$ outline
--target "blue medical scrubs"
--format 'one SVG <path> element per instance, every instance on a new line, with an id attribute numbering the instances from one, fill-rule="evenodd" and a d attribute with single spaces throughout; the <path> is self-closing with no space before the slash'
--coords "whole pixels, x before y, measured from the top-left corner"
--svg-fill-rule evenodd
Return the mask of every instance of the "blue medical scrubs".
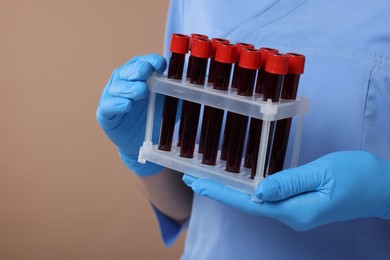
<path id="1" fill-rule="evenodd" d="M 305 54 L 307 58 L 305 73 L 301 78 L 298 94 L 308 96 L 311 101 L 311 112 L 305 119 L 300 164 L 304 164 L 331 152 L 345 150 L 363 150 L 371 152 L 390 162 L 390 0 L 369 1 L 355 0 L 310 0 L 251 0 L 247 1 L 239 0 L 198 0 L 188 1 L 172 0 L 170 7 L 167 26 L 167 42 L 172 32 L 206 34 L 210 37 L 223 37 L 233 42 L 247 42 L 259 47 L 272 47 L 284 52 L 296 52 Z M 265 217 L 252 216 L 207 198 L 195 195 L 182 260 L 256 259 L 390 259 L 390 221 L 377 218 L 366 218 L 329 224 L 304 232 L 298 232 L 276 220 Z M 180 228 L 162 214 L 157 213 L 164 240 L 168 244 L 174 240 Z"/>

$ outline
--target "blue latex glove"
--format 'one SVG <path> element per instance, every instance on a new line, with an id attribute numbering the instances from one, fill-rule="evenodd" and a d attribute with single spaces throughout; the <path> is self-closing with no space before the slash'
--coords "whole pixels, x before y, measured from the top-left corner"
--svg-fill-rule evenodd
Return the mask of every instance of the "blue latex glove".
<path id="1" fill-rule="evenodd" d="M 143 142 L 145 135 L 147 108 L 149 91 L 146 82 L 153 72 L 162 73 L 166 68 L 166 61 L 162 56 L 155 54 L 150 54 L 143 56 L 136 56 L 127 63 L 114 70 L 110 79 L 104 89 L 97 108 L 96 117 L 98 122 L 106 134 L 110 139 L 118 148 L 120 156 L 125 165 L 136 174 L 140 176 L 147 176 L 155 174 L 161 171 L 162 167 L 148 162 L 145 164 L 138 163 L 138 157 L 139 149 Z M 156 111 L 162 111 L 162 98 L 158 95 L 156 99 Z M 155 112 L 155 124 L 160 126 L 161 118 L 161 114 Z M 153 134 L 153 140 L 155 143 L 158 136 L 158 127 L 155 127 Z"/>
<path id="2" fill-rule="evenodd" d="M 252 201 L 249 195 L 237 191 L 213 181 L 204 179 L 197 179 L 185 174 L 182 180 L 197 193 L 211 198 L 251 214 L 278 219 L 294 229 L 304 231 L 328 223 L 358 218 L 375 217 L 390 219 L 390 164 L 367 152 L 352 151 L 350 152 L 338 152 L 329 154 L 303 166 L 282 171 L 268 177 L 262 181 L 256 191 L 256 196 L 264 201 L 257 203 Z"/>

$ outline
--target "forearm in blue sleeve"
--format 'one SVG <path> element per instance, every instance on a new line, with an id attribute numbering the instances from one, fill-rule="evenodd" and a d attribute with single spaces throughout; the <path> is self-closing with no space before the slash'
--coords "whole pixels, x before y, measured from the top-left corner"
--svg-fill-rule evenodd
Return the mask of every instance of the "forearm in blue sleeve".
<path id="1" fill-rule="evenodd" d="M 161 236 L 165 246 L 169 247 L 174 244 L 174 243 L 177 239 L 183 230 L 185 230 L 188 226 L 189 219 L 188 219 L 181 224 L 179 224 L 171 218 L 166 215 L 160 211 L 153 205 L 151 204 L 152 207 L 158 222 L 159 227 Z"/>

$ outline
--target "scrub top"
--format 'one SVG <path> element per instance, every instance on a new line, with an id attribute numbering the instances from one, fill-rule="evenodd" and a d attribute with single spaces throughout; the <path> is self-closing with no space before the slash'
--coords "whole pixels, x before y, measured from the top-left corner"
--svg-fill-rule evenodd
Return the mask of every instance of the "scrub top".
<path id="1" fill-rule="evenodd" d="M 187 34 L 196 33 L 207 34 L 210 38 L 217 37 L 228 38 L 232 43 L 239 42 L 253 43 L 256 47 L 268 47 L 277 48 L 281 52 L 297 52 L 306 55 L 305 73 L 301 77 L 298 95 L 308 96 L 311 101 L 310 113 L 305 118 L 300 160 L 301 165 L 331 152 L 345 150 L 363 150 L 371 152 L 390 162 L 390 0 L 369 1 L 357 0 L 310 0 L 245 0 L 197 0 L 189 1 L 173 0 L 170 5 L 166 35 L 166 47 L 168 46 L 170 35 L 175 32 Z M 182 260 L 235 259 L 390 259 L 390 221 L 377 218 L 368 218 L 332 223 L 304 232 L 296 231 L 277 220 L 265 217 L 253 216 L 207 198 L 195 195 Z M 170 245 L 182 228 L 156 210 L 164 242 Z"/>

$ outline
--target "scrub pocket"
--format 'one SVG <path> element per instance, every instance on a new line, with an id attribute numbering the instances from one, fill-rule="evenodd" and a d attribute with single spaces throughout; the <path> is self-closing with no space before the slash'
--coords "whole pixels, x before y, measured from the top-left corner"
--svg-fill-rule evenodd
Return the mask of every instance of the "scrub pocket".
<path id="1" fill-rule="evenodd" d="M 300 164 L 306 163 L 326 154 L 331 152 L 343 150 L 362 150 L 362 136 L 364 125 L 365 112 L 371 72 L 373 67 L 370 62 L 341 55 L 343 51 L 335 51 L 333 55 L 328 51 L 324 53 L 313 51 L 306 54 L 307 58 L 305 73 L 302 75 L 299 88 L 299 95 L 303 95 L 309 97 L 311 101 L 310 112 L 305 118 L 300 158 Z"/>

